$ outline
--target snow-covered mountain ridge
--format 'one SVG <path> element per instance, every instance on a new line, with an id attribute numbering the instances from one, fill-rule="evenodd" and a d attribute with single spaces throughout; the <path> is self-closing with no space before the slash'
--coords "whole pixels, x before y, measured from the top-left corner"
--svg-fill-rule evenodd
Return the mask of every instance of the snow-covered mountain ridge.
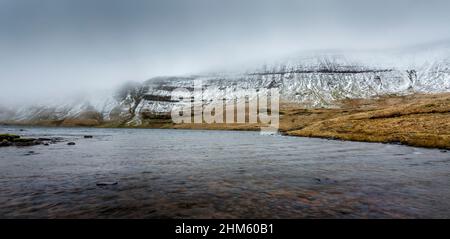
<path id="1" fill-rule="evenodd" d="M 450 48 L 440 46 L 438 50 L 421 51 L 412 53 L 392 52 L 385 54 L 377 52 L 372 55 L 361 56 L 352 54 L 347 55 L 340 53 L 311 55 L 300 58 L 285 60 L 275 64 L 268 64 L 244 73 L 222 74 L 211 74 L 181 77 L 156 77 L 141 83 L 129 83 L 122 86 L 117 92 L 113 92 L 109 95 L 72 103 L 48 105 L 33 105 L 15 109 L 0 108 L 0 121 L 11 121 L 61 120 L 68 118 L 95 118 L 99 120 L 120 120 L 126 124 L 133 125 L 139 125 L 144 117 L 169 113 L 175 102 L 171 97 L 172 91 L 177 88 L 185 88 L 192 91 L 194 80 L 203 80 L 203 100 L 205 104 L 225 95 L 225 99 L 230 99 L 237 95 L 243 95 L 247 89 L 258 89 L 279 88 L 281 100 L 300 103 L 307 107 L 333 107 L 333 101 L 348 98 L 367 98 L 390 94 L 435 93 L 444 92 L 450 92 Z"/>

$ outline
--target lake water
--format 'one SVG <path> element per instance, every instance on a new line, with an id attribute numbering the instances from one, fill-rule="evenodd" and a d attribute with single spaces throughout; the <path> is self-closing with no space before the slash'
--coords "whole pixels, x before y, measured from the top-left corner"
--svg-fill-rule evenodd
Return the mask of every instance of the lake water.
<path id="1" fill-rule="evenodd" d="M 434 149 L 427 149 L 385 144 L 349 142 L 319 139 L 264 135 L 257 132 L 140 129 L 47 128 L 21 128 L 0 126 L 0 133 L 12 133 L 34 137 L 62 137 L 67 141 L 45 146 L 0 148 L 0 218 L 424 218 L 450 218 L 450 152 Z M 114 185 L 98 186 L 100 182 L 118 182 Z M 84 139 L 83 135 L 93 135 L 93 139 Z M 76 142 L 75 146 L 66 145 L 70 141 Z"/>

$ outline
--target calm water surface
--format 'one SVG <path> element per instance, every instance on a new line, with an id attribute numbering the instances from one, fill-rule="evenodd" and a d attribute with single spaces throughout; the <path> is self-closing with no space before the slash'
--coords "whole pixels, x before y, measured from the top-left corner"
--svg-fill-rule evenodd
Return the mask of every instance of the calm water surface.
<path id="1" fill-rule="evenodd" d="M 18 147 L 0 147 L 0 218 L 423 218 L 450 218 L 450 152 L 405 146 L 264 135 L 253 132 L 129 129 L 51 128 L 19 128 L 2 126 L 0 133 L 13 133 L 34 137 L 62 137 L 67 141 L 48 146 Z M 117 182 L 117 185 L 97 186 L 98 182 Z M 83 135 L 93 135 L 93 139 L 84 139 Z M 76 142 L 75 146 L 66 145 L 68 141 Z"/>

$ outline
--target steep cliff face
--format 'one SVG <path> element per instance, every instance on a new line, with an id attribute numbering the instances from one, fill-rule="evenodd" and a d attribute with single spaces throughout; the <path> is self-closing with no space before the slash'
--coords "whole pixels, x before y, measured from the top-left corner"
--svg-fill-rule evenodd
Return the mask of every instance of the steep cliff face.
<path id="1" fill-rule="evenodd" d="M 106 97 L 99 97 L 94 100 L 90 100 L 60 105 L 30 106 L 15 110 L 3 110 L 0 116 L 2 121 L 63 121 L 69 119 L 85 119 L 101 121 L 113 121 L 125 125 L 140 125 L 146 119 L 166 117 L 177 101 L 171 97 L 174 89 L 183 88 L 192 93 L 187 97 L 199 97 L 193 90 L 195 80 L 201 80 L 203 84 L 203 104 L 219 99 L 229 100 L 236 96 L 244 96 L 249 88 L 258 91 L 277 87 L 280 92 L 281 100 L 299 103 L 307 107 L 332 107 L 335 100 L 351 98 L 367 98 L 390 94 L 401 95 L 415 93 L 429 93 L 450 92 L 450 58 L 445 54 L 425 58 L 417 62 L 411 61 L 406 64 L 397 64 L 391 59 L 386 61 L 382 64 L 356 58 L 350 58 L 339 55 L 325 55 L 303 58 L 262 67 L 245 73 L 227 74 L 216 74 L 182 77 L 157 77 L 141 83 L 129 83 L 124 85 L 116 92 Z"/>
<path id="2" fill-rule="evenodd" d="M 132 109 L 130 124 L 140 124 L 143 116 L 151 114 L 163 114 L 169 112 L 176 101 L 171 98 L 172 91 L 177 88 L 185 88 L 191 92 L 191 97 L 201 97 L 193 91 L 194 80 L 201 80 L 203 85 L 203 103 L 207 104 L 212 101 L 219 99 L 231 100 L 233 97 L 245 95 L 247 90 L 251 89 L 259 91 L 276 87 L 280 92 L 281 100 L 299 103 L 309 108 L 322 107 L 333 107 L 336 100 L 351 98 L 368 98 L 390 94 L 402 95 L 416 93 L 437 93 L 450 91 L 450 65 L 448 61 L 443 60 L 412 67 L 383 67 L 360 65 L 350 65 L 343 61 L 328 61 L 321 59 L 315 59 L 316 62 L 301 63 L 296 65 L 280 65 L 267 69 L 267 67 L 250 73 L 227 75 L 218 75 L 183 77 L 160 77 L 148 80 L 142 84 L 140 92 L 146 92 L 138 98 L 128 95 L 120 101 L 119 106 L 124 108 L 124 112 Z"/>

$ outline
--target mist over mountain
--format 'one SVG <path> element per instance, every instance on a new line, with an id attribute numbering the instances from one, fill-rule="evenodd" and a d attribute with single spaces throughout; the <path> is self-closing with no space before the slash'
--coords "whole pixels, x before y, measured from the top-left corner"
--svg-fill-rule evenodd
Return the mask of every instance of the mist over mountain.
<path id="1" fill-rule="evenodd" d="M 22 105 L 35 102 L 69 101 L 73 98 L 90 97 L 105 89 L 110 90 L 128 81 L 143 81 L 148 78 L 160 76 L 182 76 L 215 72 L 245 72 L 264 65 L 272 65 L 286 57 L 303 57 L 305 51 L 312 52 L 323 49 L 346 49 L 345 54 L 362 52 L 370 58 L 381 49 L 397 49 L 425 42 L 432 42 L 450 38 L 450 31 L 448 27 L 450 4 L 444 0 L 423 1 L 419 0 L 376 1 L 362 0 L 323 0 L 317 1 L 295 0 L 226 0 L 135 0 L 131 2 L 116 0 L 44 0 L 38 1 L 16 0 L 0 0 L 0 101 L 8 105 Z M 391 57 L 385 57 L 385 65 L 399 64 L 398 59 L 391 62 Z"/>
<path id="2" fill-rule="evenodd" d="M 9 107 L 3 104 L 0 116 L 2 121 L 31 122 L 46 120 L 57 121 L 67 119 L 88 119 L 96 122 L 111 121 L 119 121 L 126 125 L 141 125 L 150 114 L 168 114 L 175 103 L 171 98 L 171 94 L 174 89 L 181 87 L 192 89 L 194 80 L 202 80 L 204 85 L 203 98 L 206 105 L 224 95 L 227 101 L 238 95 L 245 94 L 245 89 L 260 89 L 279 88 L 282 101 L 299 103 L 307 107 L 333 107 L 337 100 L 356 98 L 368 98 L 391 94 L 403 95 L 405 94 L 450 92 L 450 44 L 446 42 L 431 43 L 399 49 L 363 51 L 308 51 L 285 57 L 240 71 L 213 72 L 195 75 L 154 77 L 146 81 L 131 81 L 111 90 L 71 97 L 62 100 L 48 101 L 41 103 L 33 101 L 20 107 Z"/>
<path id="3" fill-rule="evenodd" d="M 450 2 L 442 0 L 422 1 L 418 0 L 378 1 L 347 0 L 343 1 L 331 0 L 310 1 L 296 0 L 251 0 L 245 1 L 193 0 L 189 1 L 167 0 L 137 0 L 130 2 L 115 0 L 43 0 L 38 2 L 21 0 L 0 0 L 0 119 L 16 121 L 75 118 L 86 118 L 100 121 L 118 118 L 126 124 L 140 124 L 142 112 L 167 112 L 174 103 L 166 100 L 174 87 L 191 85 L 194 79 L 201 79 L 207 84 L 205 95 L 211 100 L 225 89 L 267 88 L 274 87 L 280 88 L 283 100 L 299 103 L 309 107 L 333 107 L 334 101 L 345 98 L 373 97 L 384 94 L 407 94 L 417 92 L 448 92 L 449 38 Z M 129 94 L 117 94 L 118 90 Z"/>

